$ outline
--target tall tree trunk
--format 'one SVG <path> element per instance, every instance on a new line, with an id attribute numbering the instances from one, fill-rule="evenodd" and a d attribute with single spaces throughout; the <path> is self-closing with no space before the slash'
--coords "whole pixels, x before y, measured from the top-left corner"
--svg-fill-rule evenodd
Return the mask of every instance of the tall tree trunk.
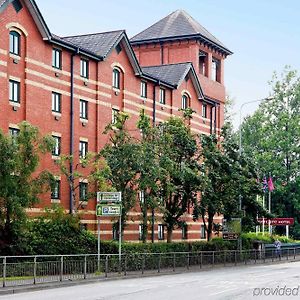
<path id="1" fill-rule="evenodd" d="M 171 227 L 167 227 L 167 243 L 171 243 L 172 242 L 173 232 L 173 228 Z"/>
<path id="2" fill-rule="evenodd" d="M 210 213 L 208 213 L 208 217 L 207 232 L 207 241 L 210 241 L 211 240 L 213 225 L 213 220 L 214 214 Z"/>
<path id="3" fill-rule="evenodd" d="M 142 215 L 143 213 L 143 222 L 142 235 L 142 239 L 143 243 L 146 243 L 147 239 L 148 227 L 147 208 L 147 199 L 148 198 L 144 197 L 143 210 Z"/>

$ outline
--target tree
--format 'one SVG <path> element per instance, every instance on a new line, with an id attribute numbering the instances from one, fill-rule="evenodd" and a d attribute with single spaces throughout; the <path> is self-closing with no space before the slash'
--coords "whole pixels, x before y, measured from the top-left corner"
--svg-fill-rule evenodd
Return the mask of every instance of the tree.
<path id="1" fill-rule="evenodd" d="M 26 219 L 26 214 L 25 209 L 30 207 L 39 201 L 38 196 L 46 191 L 50 186 L 50 182 L 53 178 L 49 172 L 45 170 L 41 172 L 37 171 L 39 165 L 39 161 L 43 154 L 51 151 L 53 144 L 51 137 L 41 137 L 37 128 L 32 126 L 26 122 L 21 122 L 19 134 L 15 136 L 6 135 L 0 130 L 0 242 L 0 249 L 9 254 L 20 230 Z"/>
<path id="2" fill-rule="evenodd" d="M 139 172 L 139 159 L 140 149 L 138 143 L 129 134 L 126 128 L 126 122 L 129 117 L 127 114 L 120 112 L 116 117 L 116 123 L 107 125 L 105 132 L 110 135 L 110 143 L 107 144 L 100 153 L 100 156 L 105 159 L 109 170 L 105 175 L 110 185 L 117 191 L 122 193 L 122 206 L 121 229 L 121 235 L 123 236 L 124 229 L 128 218 L 128 213 L 136 205 L 136 185 L 137 175 Z"/>
<path id="3" fill-rule="evenodd" d="M 148 230 L 148 212 L 150 208 L 152 212 L 151 224 L 152 222 L 152 242 L 154 242 L 154 225 L 155 221 L 154 216 L 154 211 L 159 205 L 158 199 L 159 197 L 159 192 L 160 178 L 161 174 L 159 165 L 158 154 L 159 153 L 157 136 L 158 132 L 158 127 L 151 127 L 150 122 L 150 118 L 145 113 L 143 109 L 140 114 L 140 118 L 137 126 L 141 132 L 141 140 L 139 144 L 140 148 L 139 161 L 139 173 L 137 178 L 137 182 L 140 193 L 140 206 L 142 214 L 142 241 L 146 243 Z"/>
<path id="4" fill-rule="evenodd" d="M 242 125 L 243 147 L 245 153 L 250 157 L 256 160 L 260 171 L 260 177 L 272 175 L 275 180 L 275 189 L 272 195 L 272 212 L 278 216 L 283 217 L 296 217 L 296 224 L 295 228 L 299 228 L 300 196 L 299 184 L 300 134 L 300 80 L 296 72 L 287 67 L 280 76 L 275 73 L 271 82 L 274 99 L 262 103 L 253 116 L 246 118 Z M 293 230 L 294 237 L 300 237 L 300 230 Z"/>
<path id="5" fill-rule="evenodd" d="M 197 151 L 198 150 L 196 136 L 192 134 L 189 127 L 185 123 L 186 120 L 177 117 L 173 117 L 159 126 L 159 132 L 158 136 L 159 146 L 159 166 L 161 174 L 160 179 L 161 199 L 161 203 L 163 215 L 163 220 L 166 225 L 167 231 L 167 241 L 171 242 L 174 228 L 185 226 L 184 214 L 194 207 L 197 202 L 197 195 L 202 183 L 201 174 L 201 168 Z"/>
<path id="6" fill-rule="evenodd" d="M 259 204 L 256 200 L 256 196 L 259 192 L 257 180 L 257 173 L 253 164 L 245 157 L 239 157 L 238 146 L 235 141 L 230 124 L 226 124 L 222 129 L 221 138 L 219 139 L 214 135 L 201 135 L 201 160 L 203 164 L 205 179 L 201 195 L 201 200 L 198 208 L 196 212 L 201 215 L 207 235 L 207 240 L 210 240 L 214 229 L 214 218 L 216 214 L 219 215 L 223 214 L 225 218 L 229 219 L 233 217 L 241 216 L 239 204 L 239 195 L 242 195 L 242 205 L 245 211 L 245 220 L 251 220 L 255 222 L 257 214 L 261 212 L 261 208 Z"/>

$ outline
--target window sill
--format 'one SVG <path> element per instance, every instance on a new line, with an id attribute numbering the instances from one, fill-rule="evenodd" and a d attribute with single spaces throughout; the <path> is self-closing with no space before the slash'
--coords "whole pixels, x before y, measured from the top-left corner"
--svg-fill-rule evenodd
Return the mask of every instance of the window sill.
<path id="1" fill-rule="evenodd" d="M 83 123 L 87 124 L 88 123 L 88 119 L 80 118 L 80 122 Z"/>
<path id="2" fill-rule="evenodd" d="M 12 59 L 20 61 L 21 59 L 21 57 L 19 55 L 11 53 L 9 53 L 9 55 Z"/>
<path id="3" fill-rule="evenodd" d="M 59 160 L 62 158 L 60 156 L 52 155 L 52 160 Z"/>
<path id="4" fill-rule="evenodd" d="M 9 100 L 9 104 L 15 107 L 20 107 L 20 103 L 18 102 L 16 102 Z"/>
<path id="5" fill-rule="evenodd" d="M 51 199 L 51 203 L 57 204 L 61 203 L 61 200 L 59 199 Z"/>

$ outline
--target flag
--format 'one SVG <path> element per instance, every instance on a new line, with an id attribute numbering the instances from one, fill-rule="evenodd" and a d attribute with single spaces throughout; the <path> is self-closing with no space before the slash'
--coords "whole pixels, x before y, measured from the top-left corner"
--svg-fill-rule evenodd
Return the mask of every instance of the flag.
<path id="1" fill-rule="evenodd" d="M 268 187 L 268 183 L 266 177 L 267 176 L 264 176 L 263 181 L 263 192 L 265 193 L 267 191 Z"/>
<path id="2" fill-rule="evenodd" d="M 272 177 L 270 176 L 268 180 L 268 188 L 271 193 L 274 189 L 273 180 L 272 182 Z"/>

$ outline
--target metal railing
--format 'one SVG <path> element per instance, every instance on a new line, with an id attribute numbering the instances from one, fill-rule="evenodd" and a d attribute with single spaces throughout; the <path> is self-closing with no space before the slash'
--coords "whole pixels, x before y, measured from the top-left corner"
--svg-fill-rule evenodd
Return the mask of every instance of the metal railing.
<path id="1" fill-rule="evenodd" d="M 35 256 L 10 256 L 0 257 L 0 287 L 11 287 L 29 285 L 35 285 L 44 283 L 81 280 L 96 278 L 110 278 L 131 275 L 180 272 L 188 270 L 199 270 L 203 268 L 213 268 L 219 266 L 234 266 L 244 264 L 253 264 L 273 262 L 283 260 L 296 259 L 300 259 L 300 247 L 294 247 L 292 248 L 284 248 L 279 252 L 274 249 L 258 250 L 228 251 L 175 252 L 161 253 L 138 253 L 122 254 L 120 261 L 118 254 L 102 254 L 99 261 L 98 255 L 73 255 L 45 256 L 41 255 Z"/>

